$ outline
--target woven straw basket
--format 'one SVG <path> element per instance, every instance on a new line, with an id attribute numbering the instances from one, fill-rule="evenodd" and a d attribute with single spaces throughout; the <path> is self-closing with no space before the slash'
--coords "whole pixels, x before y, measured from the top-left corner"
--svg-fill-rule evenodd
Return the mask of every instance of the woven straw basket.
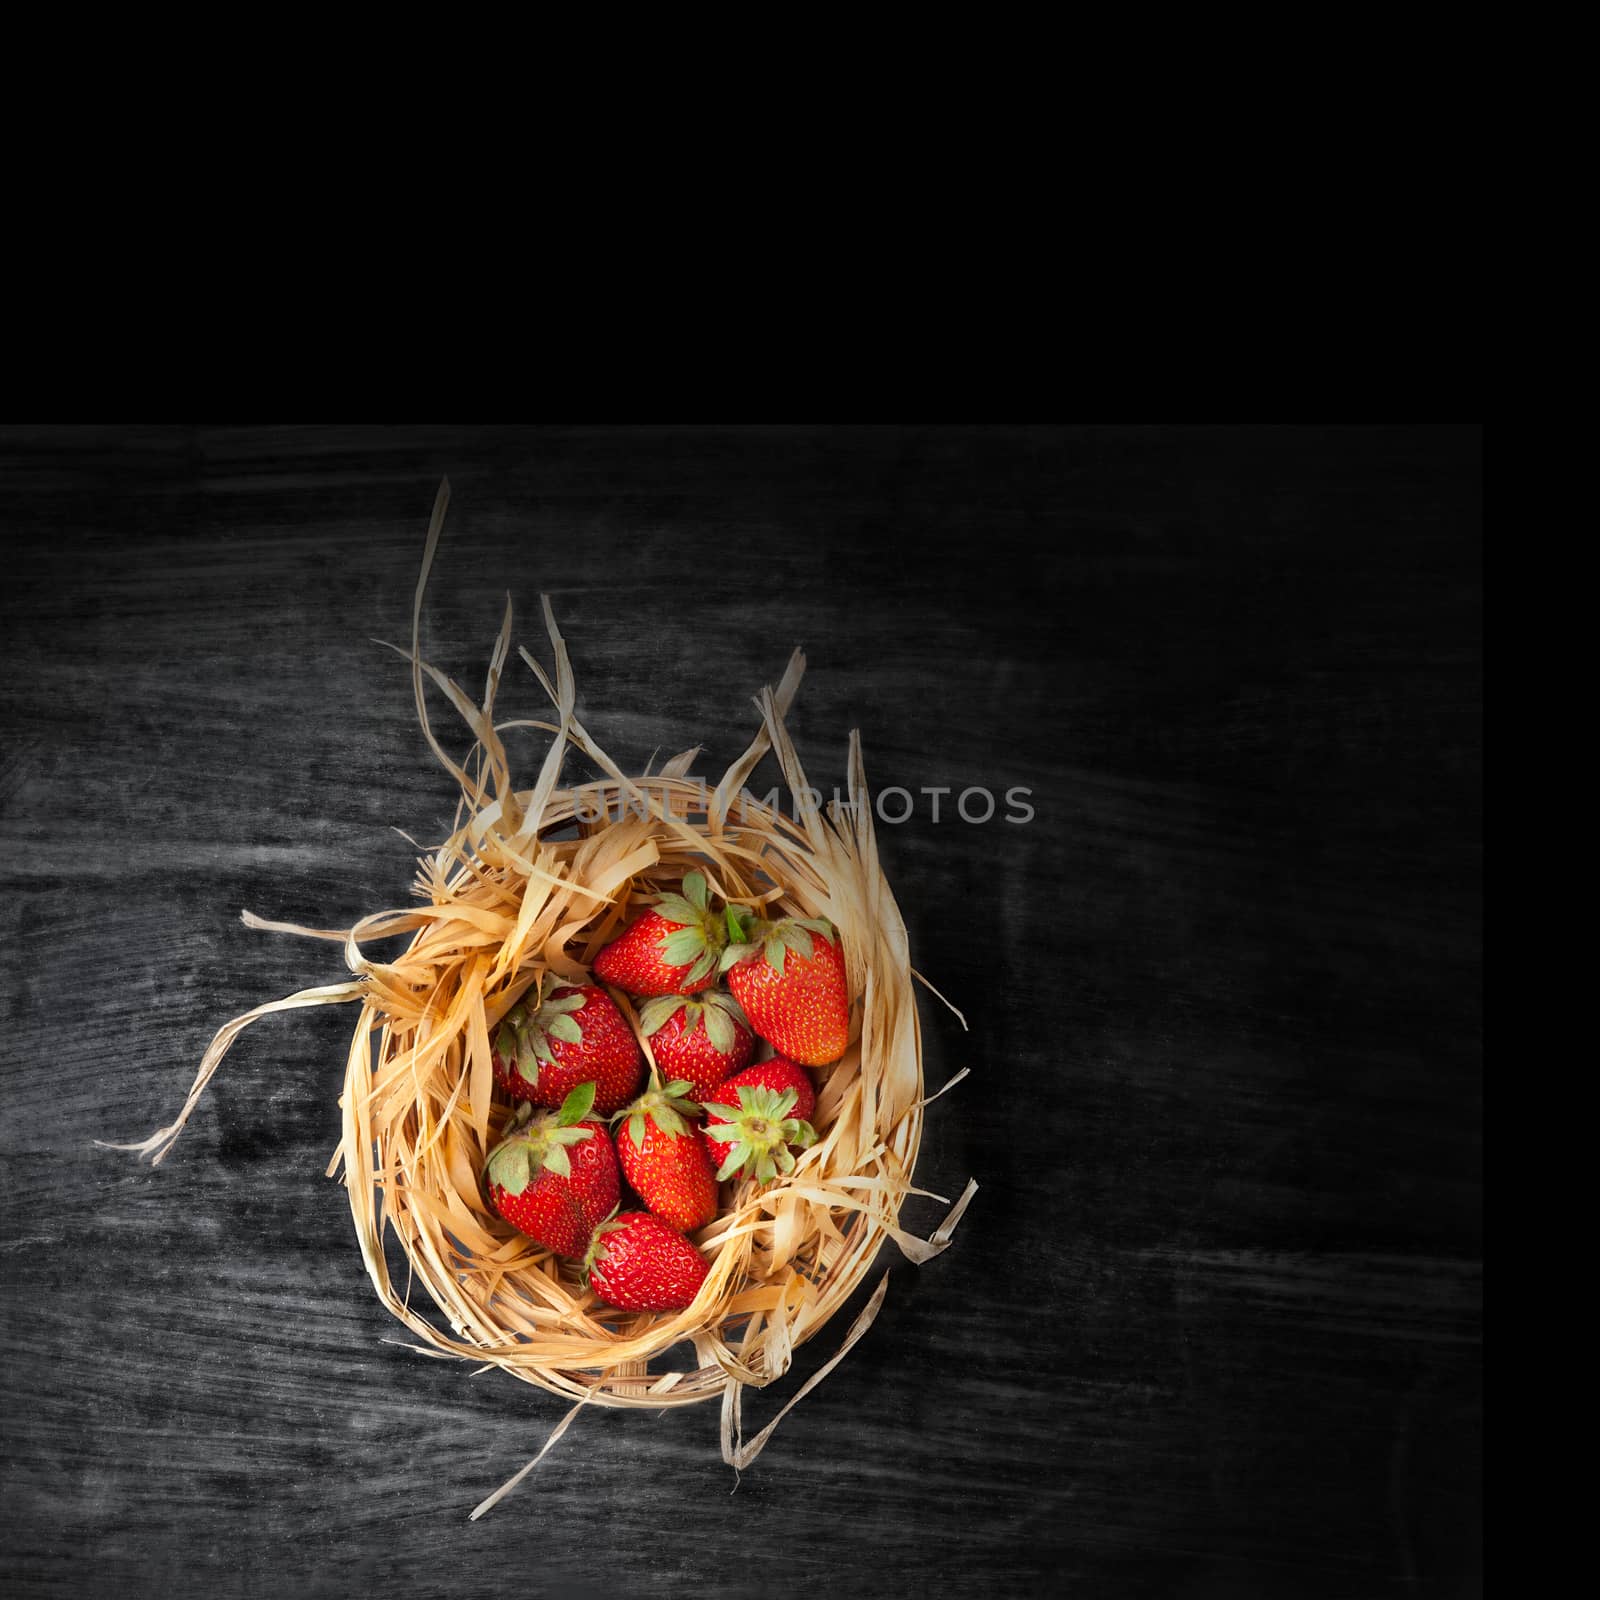
<path id="1" fill-rule="evenodd" d="M 270 1013 L 313 1005 L 359 1002 L 341 1102 L 343 1137 L 329 1174 L 342 1167 L 362 1256 L 381 1300 L 433 1351 L 486 1364 L 578 1402 L 546 1441 L 546 1451 L 585 1403 L 657 1408 L 721 1399 L 723 1457 L 737 1467 L 753 1460 L 784 1413 L 747 1442 L 742 1437 L 740 1396 L 786 1373 L 796 1347 L 817 1334 L 864 1280 L 885 1237 L 918 1263 L 943 1250 L 977 1185 L 970 1184 L 929 1240 L 906 1234 L 898 1220 L 916 1165 L 925 1104 L 919 1022 L 905 927 L 879 863 L 858 737 L 850 735 L 847 802 L 819 814 L 783 722 L 805 666 L 797 651 L 778 687 L 759 694 L 760 731 L 714 787 L 690 774 L 698 749 L 684 751 L 651 776 L 627 778 L 578 721 L 568 650 L 545 601 L 554 678 L 525 650 L 518 652 L 553 700 L 554 723 L 495 723 L 492 709 L 512 638 L 509 602 L 480 705 L 418 654 L 422 596 L 449 497 L 441 487 L 417 591 L 410 662 L 422 731 L 463 792 L 454 833 L 419 861 L 416 908 L 378 913 L 338 932 L 244 918 L 252 927 L 340 940 L 353 979 L 256 1007 L 218 1031 L 176 1122 L 132 1148 L 158 1161 L 173 1144 L 226 1051 L 245 1026 Z M 680 1313 L 624 1313 L 600 1304 L 567 1265 L 498 1218 L 486 1205 L 479 1173 L 509 1109 L 494 1098 L 490 1043 L 500 1021 L 544 972 L 583 982 L 594 956 L 656 892 L 675 889 L 689 870 L 703 872 L 713 893 L 739 906 L 831 920 L 840 934 L 852 1007 L 851 1043 L 839 1061 L 815 1070 L 817 1140 L 778 1181 L 725 1184 L 722 1215 L 694 1237 L 711 1266 L 695 1302 Z M 448 757 L 429 725 L 424 689 L 429 681 L 449 698 L 478 741 L 464 765 Z M 530 725 L 554 736 L 532 791 L 513 788 L 501 733 Z M 746 794 L 745 782 L 770 750 L 797 802 L 793 819 Z M 387 1228 L 438 1314 L 424 1315 L 394 1282 L 384 1247 Z M 886 1275 L 832 1358 L 789 1402 L 791 1406 L 820 1381 L 872 1322 L 888 1284 Z M 581 750 L 606 777 L 574 789 L 558 786 L 567 748 Z M 362 943 L 410 931 L 410 946 L 392 963 L 368 959 Z M 610 991 L 638 1032 L 634 1004 Z M 521 1472 L 473 1513 L 478 1515 L 522 1478 Z"/>

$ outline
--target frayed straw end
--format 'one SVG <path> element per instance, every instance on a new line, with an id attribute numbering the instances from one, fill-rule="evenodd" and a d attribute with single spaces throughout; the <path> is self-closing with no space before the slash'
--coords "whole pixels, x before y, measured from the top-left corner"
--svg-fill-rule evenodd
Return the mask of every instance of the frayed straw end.
<path id="1" fill-rule="evenodd" d="M 958 1008 L 945 996 L 919 971 L 914 967 L 910 969 L 913 977 L 938 998 L 957 1019 L 965 1031 L 971 1031 L 963 1012 Z"/>
<path id="2" fill-rule="evenodd" d="M 589 1402 L 596 1390 L 591 1389 L 590 1393 L 577 1403 L 556 1426 L 537 1455 L 515 1474 L 484 1500 L 470 1513 L 468 1521 L 477 1521 L 517 1487 L 539 1464 L 552 1447 L 558 1442 L 578 1414 Z"/>
<path id="3" fill-rule="evenodd" d="M 182 1130 L 184 1122 L 180 1121 L 156 1132 L 143 1141 L 132 1143 L 125 1143 L 96 1140 L 91 1141 L 93 1147 L 134 1153 L 140 1157 L 150 1156 L 151 1166 L 158 1165 L 175 1143 Z"/>
<path id="4" fill-rule="evenodd" d="M 942 1253 L 951 1243 L 955 1229 L 978 1190 L 977 1180 L 969 1180 L 968 1184 L 943 1222 L 926 1241 L 894 1228 L 888 1230 L 907 1259 L 919 1265 Z"/>
<path id="5" fill-rule="evenodd" d="M 754 1461 L 788 1413 L 828 1376 L 871 1326 L 886 1296 L 890 1274 L 885 1272 L 868 1302 L 849 1330 L 836 1353 L 800 1389 L 785 1405 L 775 1418 L 748 1442 L 742 1441 L 740 1422 L 742 1386 L 737 1379 L 730 1376 L 724 1391 L 721 1437 L 723 1459 L 738 1472 Z"/>
<path id="6" fill-rule="evenodd" d="M 738 1472 L 755 1460 L 786 1415 L 834 1370 L 837 1365 L 870 1328 L 886 1297 L 890 1274 L 886 1270 L 869 1301 L 850 1328 L 836 1353 L 808 1380 L 761 1431 L 746 1443 L 741 1436 L 742 1384 L 731 1375 L 724 1390 L 721 1438 L 723 1459 Z M 972 1179 L 944 1221 L 926 1242 L 895 1229 L 888 1230 L 909 1260 L 920 1264 L 943 1252 L 950 1243 L 956 1227 L 979 1187 Z"/>
<path id="7" fill-rule="evenodd" d="M 357 981 L 308 989 L 256 1008 L 228 1022 L 216 1033 L 202 1060 L 186 1100 L 174 1122 L 138 1144 L 102 1146 L 149 1156 L 152 1166 L 158 1165 L 179 1137 L 211 1078 L 240 1033 L 253 1022 L 269 1014 L 316 1005 L 342 1003 L 361 998 L 365 992 L 365 984 Z"/>

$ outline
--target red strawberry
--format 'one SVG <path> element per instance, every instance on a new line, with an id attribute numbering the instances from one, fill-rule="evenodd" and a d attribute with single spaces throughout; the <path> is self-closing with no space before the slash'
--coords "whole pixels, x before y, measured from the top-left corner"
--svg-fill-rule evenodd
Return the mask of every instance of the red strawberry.
<path id="1" fill-rule="evenodd" d="M 653 1213 L 680 1231 L 690 1231 L 712 1222 L 718 1210 L 718 1191 L 712 1163 L 696 1127 L 688 1119 L 699 1119 L 700 1105 L 687 1097 L 691 1084 L 679 1079 L 649 1090 L 613 1120 L 622 1123 L 616 1135 L 616 1147 L 623 1174 Z"/>
<path id="2" fill-rule="evenodd" d="M 621 936 L 602 948 L 594 960 L 593 970 L 599 977 L 633 995 L 650 996 L 693 993 L 713 983 L 726 937 L 722 917 L 709 909 L 706 879 L 697 871 L 684 877 L 681 894 L 659 895 L 656 907 L 634 922 Z"/>
<path id="3" fill-rule="evenodd" d="M 510 1132 L 489 1154 L 484 1170 L 490 1204 L 508 1223 L 547 1248 L 569 1258 L 582 1259 L 596 1228 L 619 1203 L 620 1187 L 616 1155 L 604 1123 L 587 1119 L 594 1097 L 594 1083 L 585 1083 L 574 1089 L 558 1113 L 535 1114 L 529 1105 L 520 1106 Z"/>
<path id="4" fill-rule="evenodd" d="M 703 1137 L 719 1181 L 736 1176 L 753 1176 L 763 1183 L 794 1168 L 791 1146 L 807 1147 L 817 1138 L 809 1120 L 815 1109 L 815 1092 L 804 1068 L 779 1056 L 748 1068 L 727 1080 L 705 1106 L 707 1119 Z"/>
<path id="5" fill-rule="evenodd" d="M 636 1094 L 644 1058 L 630 1026 L 610 997 L 598 986 L 557 985 L 541 1001 L 537 992 L 509 1012 L 497 1033 L 493 1063 L 495 1079 L 511 1096 L 543 1106 L 558 1107 L 577 1084 L 591 1080 L 596 1086 L 594 1109 L 597 1116 L 608 1117 Z"/>
<path id="6" fill-rule="evenodd" d="M 728 946 L 721 959 L 730 989 L 743 1006 L 757 1034 L 783 1054 L 807 1065 L 822 1065 L 838 1059 L 849 1041 L 849 1005 L 845 969 L 835 930 L 823 919 L 805 919 L 756 924 L 739 942 Z"/>
<path id="7" fill-rule="evenodd" d="M 661 1219 L 645 1211 L 625 1212 L 598 1227 L 585 1257 L 585 1275 L 598 1298 L 606 1304 L 628 1310 L 665 1311 L 686 1308 L 695 1297 L 708 1272 L 708 1262 L 693 1245 Z"/>
<path id="8" fill-rule="evenodd" d="M 730 1075 L 746 1065 L 754 1047 L 754 1036 L 742 1009 L 732 995 L 718 989 L 696 998 L 674 995 L 651 999 L 639 1011 L 640 1030 L 650 1041 L 656 1062 L 664 1078 L 686 1080 L 693 1098 L 702 1101 Z"/>
<path id="9" fill-rule="evenodd" d="M 737 1093 L 738 1089 L 748 1087 L 772 1090 L 781 1093 L 792 1089 L 795 1093 L 793 1115 L 800 1120 L 808 1122 L 815 1113 L 816 1095 L 809 1073 L 802 1066 L 781 1056 L 775 1056 L 765 1061 L 754 1064 L 725 1080 L 719 1089 Z M 720 1092 L 710 1098 L 717 1101 L 722 1098 Z"/>

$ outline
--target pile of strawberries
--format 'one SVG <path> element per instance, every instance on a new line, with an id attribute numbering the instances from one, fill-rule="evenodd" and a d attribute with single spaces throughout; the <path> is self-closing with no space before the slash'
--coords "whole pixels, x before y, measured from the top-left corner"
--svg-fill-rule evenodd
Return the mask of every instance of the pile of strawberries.
<path id="1" fill-rule="evenodd" d="M 483 1169 L 489 1203 L 506 1221 L 555 1253 L 581 1263 L 584 1279 L 603 1303 L 627 1310 L 666 1311 L 689 1306 L 708 1272 L 708 1262 L 687 1236 L 718 1216 L 720 1183 L 746 1177 L 767 1182 L 793 1168 L 796 1151 L 814 1142 L 815 1089 L 805 1068 L 836 1061 L 848 1042 L 849 1007 L 843 960 L 836 931 L 823 919 L 767 920 L 730 905 L 713 910 L 703 873 L 693 872 L 595 956 L 593 976 L 640 1000 L 639 1031 L 649 1039 L 656 1066 L 641 1089 L 645 1057 L 628 1019 L 599 983 L 544 982 L 507 1015 L 494 1040 L 494 1080 L 517 1105 Z M 623 1178 L 643 1206 L 622 1209 Z M 777 1053 L 751 1065 L 759 1039 Z"/>

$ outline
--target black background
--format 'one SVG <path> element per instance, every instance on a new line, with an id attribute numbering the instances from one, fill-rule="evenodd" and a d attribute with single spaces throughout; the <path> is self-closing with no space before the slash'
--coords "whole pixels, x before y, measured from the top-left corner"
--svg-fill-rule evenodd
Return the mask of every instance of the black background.
<path id="1" fill-rule="evenodd" d="M 0 1586 L 8 1594 L 731 1594 L 1267 1596 L 1478 1593 L 1481 1448 L 1481 433 L 1457 428 L 556 429 L 248 427 L 0 430 L 3 943 L 4 1444 Z M 802 643 L 811 663 L 790 723 L 814 783 L 842 784 L 847 730 L 860 727 L 872 784 L 1031 789 L 1028 824 L 916 816 L 879 834 L 920 967 L 968 1013 L 970 1034 L 928 997 L 923 1012 L 929 1087 L 968 1065 L 972 1075 L 929 1111 L 918 1181 L 946 1195 L 983 1185 L 949 1252 L 919 1270 L 897 1258 L 878 1323 L 738 1480 L 718 1457 L 716 1408 L 584 1414 L 531 1478 L 477 1525 L 466 1513 L 535 1451 L 566 1406 L 510 1379 L 414 1354 L 369 1290 L 340 1187 L 327 1179 L 350 1008 L 271 1018 L 243 1036 L 171 1157 L 156 1170 L 90 1142 L 141 1137 L 173 1114 L 214 1028 L 244 1008 L 344 974 L 337 947 L 247 931 L 238 910 L 332 927 L 407 899 L 414 849 L 447 831 L 454 792 L 415 728 L 407 667 L 369 636 L 404 642 L 429 507 L 444 472 L 455 495 L 424 613 L 424 653 L 476 689 L 510 589 L 521 642 L 545 656 L 536 596 L 550 592 L 574 658 L 582 720 L 626 768 L 701 741 L 714 777 L 754 729 L 750 697 Z M 842 1317 L 746 1413 L 753 1429 L 833 1350 Z M 543 715 L 538 685 L 516 668 L 502 713 Z M 925 1233 L 944 1208 L 915 1200 L 906 1220 Z M 434 724 L 467 744 L 440 698 Z M 522 736 L 526 782 L 543 747 Z"/>

